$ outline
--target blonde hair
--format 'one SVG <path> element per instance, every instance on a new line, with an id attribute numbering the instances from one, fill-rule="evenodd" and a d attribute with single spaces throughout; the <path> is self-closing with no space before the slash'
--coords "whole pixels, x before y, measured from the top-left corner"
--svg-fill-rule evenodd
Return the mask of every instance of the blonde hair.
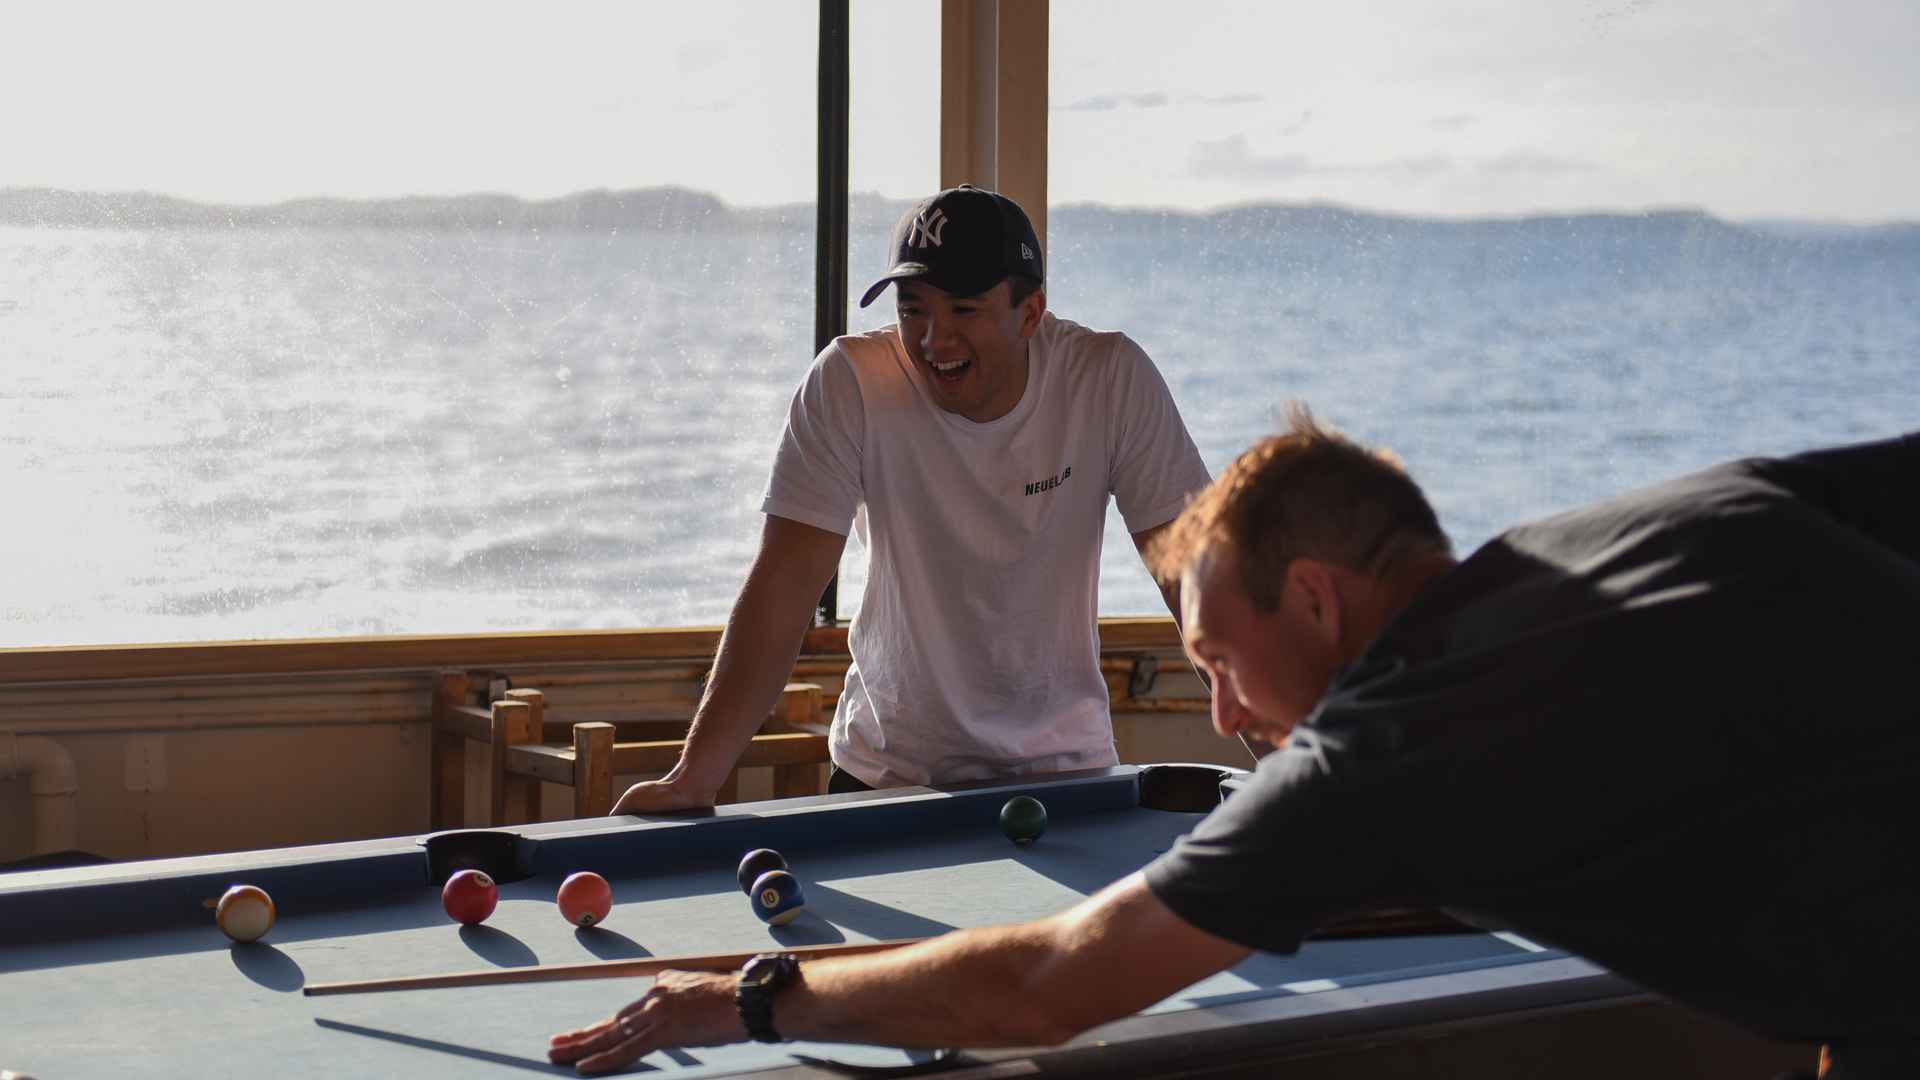
<path id="1" fill-rule="evenodd" d="M 1235 552 L 1247 593 L 1258 611 L 1272 611 L 1279 602 L 1287 568 L 1295 558 L 1311 557 L 1380 579 L 1416 557 L 1451 554 L 1451 546 L 1424 494 L 1391 452 L 1366 448 L 1317 422 L 1305 404 L 1295 401 L 1286 406 L 1287 430 L 1263 439 L 1238 457 L 1189 505 L 1149 552 L 1149 566 L 1163 584 L 1174 584 L 1198 557 L 1221 546 Z"/>

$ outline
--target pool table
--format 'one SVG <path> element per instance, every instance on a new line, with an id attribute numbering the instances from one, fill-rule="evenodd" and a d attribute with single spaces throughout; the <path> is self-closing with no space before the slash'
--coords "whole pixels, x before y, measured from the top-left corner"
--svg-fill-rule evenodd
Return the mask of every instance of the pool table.
<path id="1" fill-rule="evenodd" d="M 920 936 L 1053 913 L 1144 864 L 1190 828 L 1232 772 L 1194 766 L 1124 767 L 1026 781 L 738 804 L 694 815 L 592 819 L 513 827 L 504 839 L 524 877 L 501 884 L 498 910 L 481 926 L 459 926 L 445 915 L 429 864 L 423 837 L 0 874 L 0 1068 L 56 1078 L 186 1075 L 499 1076 L 568 1072 L 544 1061 L 546 1036 L 607 1014 L 643 991 L 644 979 L 572 981 L 315 997 L 299 992 L 311 983 L 610 959 L 719 953 Z M 1509 934 L 1469 933 L 1312 941 L 1295 956 L 1258 955 L 1137 1015 L 1096 1029 L 1060 1048 L 934 1054 L 818 1044 L 743 1045 L 652 1054 L 640 1066 L 686 1076 L 832 1076 L 874 1067 L 953 1076 L 1227 1074 L 1511 1018 L 1646 1002 L 1643 992 L 1586 962 Z M 759 922 L 734 879 L 740 855 L 759 846 L 781 850 L 804 885 L 808 909 L 783 928 Z M 202 902 L 240 881 L 263 886 L 275 899 L 279 919 L 262 941 L 241 946 L 225 939 Z M 611 881 L 615 904 L 603 926 L 579 930 L 558 915 L 553 893 L 565 874 L 593 869 Z M 1049 826 L 1037 843 L 1016 847 L 999 832 L 998 810 L 1014 794 L 1034 795 L 1048 808 Z"/>

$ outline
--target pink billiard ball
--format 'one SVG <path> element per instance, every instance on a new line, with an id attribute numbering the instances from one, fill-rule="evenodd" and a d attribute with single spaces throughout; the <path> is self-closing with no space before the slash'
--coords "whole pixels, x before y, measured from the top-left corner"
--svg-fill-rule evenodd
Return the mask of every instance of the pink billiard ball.
<path id="1" fill-rule="evenodd" d="M 469 925 L 479 924 L 491 915 L 497 905 L 498 895 L 497 885 L 489 875 L 477 869 L 466 869 L 451 875 L 442 890 L 443 905 L 448 915 L 457 921 Z"/>
<path id="2" fill-rule="evenodd" d="M 561 913 L 569 922 L 582 927 L 591 927 L 605 920 L 611 909 L 612 895 L 610 886 L 604 878 L 592 871 L 581 871 L 569 875 L 558 888 L 557 901 Z"/>

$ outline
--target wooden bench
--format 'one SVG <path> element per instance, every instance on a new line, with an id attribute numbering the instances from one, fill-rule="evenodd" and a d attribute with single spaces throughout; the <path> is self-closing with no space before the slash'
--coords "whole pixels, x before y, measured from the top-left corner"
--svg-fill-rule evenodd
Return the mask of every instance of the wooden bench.
<path id="1" fill-rule="evenodd" d="M 532 686 L 509 689 L 493 673 L 442 672 L 438 680 L 433 707 L 430 794 L 434 830 L 466 826 L 466 750 L 472 742 L 487 746 L 488 809 L 483 827 L 541 820 L 541 784 L 552 783 L 573 788 L 575 818 L 610 813 L 615 795 L 612 786 L 614 776 L 664 773 L 680 758 L 692 703 L 681 702 L 677 719 L 662 717 L 658 702 L 632 702 L 622 692 L 577 697 L 562 716 L 555 717 L 546 691 Z M 822 687 L 816 683 L 790 683 L 759 733 L 755 735 L 718 794 L 717 802 L 737 801 L 741 768 L 771 768 L 774 797 L 821 794 L 829 759 Z M 642 684 L 672 681 L 676 668 L 664 680 L 653 670 L 639 680 Z M 609 715 L 608 698 L 619 720 L 586 718 Z M 616 681 L 603 675 L 598 683 L 602 688 Z"/>

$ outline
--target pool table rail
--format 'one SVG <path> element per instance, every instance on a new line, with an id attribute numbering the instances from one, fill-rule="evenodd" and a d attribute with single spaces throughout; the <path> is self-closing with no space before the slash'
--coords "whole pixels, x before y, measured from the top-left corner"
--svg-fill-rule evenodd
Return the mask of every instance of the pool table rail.
<path id="1" fill-rule="evenodd" d="M 494 831 L 523 843 L 530 874 L 563 873 L 582 866 L 619 866 L 639 859 L 663 869 L 712 860 L 711 851 L 815 842 L 823 833 L 847 844 L 891 841 L 953 829 L 956 820 L 970 815 L 992 829 L 1005 797 L 1043 785 L 1049 813 L 1058 817 L 1130 808 L 1137 804 L 1141 766 L 1120 766 L 1066 774 L 936 788 L 918 787 L 736 804 L 673 815 L 612 817 L 529 824 Z M 258 851 L 160 859 L 0 875 L 0 947 L 212 922 L 203 904 L 237 883 L 255 884 L 271 894 L 282 911 L 322 912 L 386 902 L 398 894 L 423 893 L 433 882 L 425 847 L 434 834 Z M 885 805 L 884 815 L 861 811 Z"/>

